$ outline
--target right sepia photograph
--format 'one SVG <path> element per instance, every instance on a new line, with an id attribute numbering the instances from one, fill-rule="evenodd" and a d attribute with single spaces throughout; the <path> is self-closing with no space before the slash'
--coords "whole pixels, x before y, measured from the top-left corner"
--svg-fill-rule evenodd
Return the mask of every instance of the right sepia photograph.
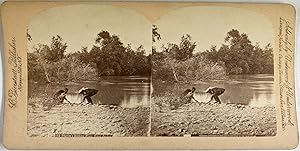
<path id="1" fill-rule="evenodd" d="M 198 6 L 194 7 L 187 7 L 173 10 L 162 16 L 152 25 L 152 73 L 151 112 L 151 136 L 167 136 L 171 137 L 186 136 L 226 136 L 233 137 L 240 136 L 244 137 L 261 136 L 275 136 L 277 132 L 275 102 L 276 104 L 274 85 L 274 69 L 273 50 L 275 37 L 275 33 L 272 24 L 264 15 L 250 10 L 233 7 L 219 6 Z"/>

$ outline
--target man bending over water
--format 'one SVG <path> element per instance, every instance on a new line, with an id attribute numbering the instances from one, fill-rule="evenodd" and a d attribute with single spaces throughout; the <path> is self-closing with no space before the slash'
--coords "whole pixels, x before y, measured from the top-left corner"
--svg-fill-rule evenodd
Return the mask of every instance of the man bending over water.
<path id="1" fill-rule="evenodd" d="M 93 102 L 91 98 L 93 96 L 99 91 L 95 89 L 83 88 L 79 90 L 79 94 L 80 94 L 84 96 L 83 100 L 80 104 L 84 102 L 85 100 L 86 99 L 88 103 L 93 104 Z"/>
<path id="2" fill-rule="evenodd" d="M 223 88 L 213 87 L 209 87 L 206 91 L 206 93 L 208 93 L 212 94 L 211 100 L 210 100 L 211 102 L 214 98 L 216 102 L 220 104 L 221 104 L 221 102 L 218 96 L 224 93 L 225 91 L 225 89 Z"/>

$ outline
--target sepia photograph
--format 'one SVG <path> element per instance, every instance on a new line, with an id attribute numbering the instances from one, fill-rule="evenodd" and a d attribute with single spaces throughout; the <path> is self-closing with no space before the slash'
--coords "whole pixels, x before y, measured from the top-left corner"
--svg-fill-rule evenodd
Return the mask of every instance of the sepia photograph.
<path id="1" fill-rule="evenodd" d="M 274 85 L 274 61 L 273 57 L 274 37 L 275 33 L 271 23 L 264 15 L 244 9 L 234 7 L 218 6 L 197 6 L 181 8 L 171 11 L 159 18 L 152 27 L 152 83 L 153 91 L 151 97 L 151 136 L 227 136 L 231 137 L 242 136 L 275 136 L 277 132 L 276 117 L 275 107 L 276 103 Z"/>
<path id="2" fill-rule="evenodd" d="M 0 5 L 3 47 L 3 146 L 9 150 L 78 149 L 88 150 L 95 149 L 140 150 L 147 149 L 153 150 L 172 149 L 181 150 L 214 149 L 219 150 L 250 149 L 295 149 L 299 142 L 298 133 L 296 85 L 297 78 L 295 72 L 296 12 L 294 5 L 283 3 L 162 2 L 85 1 L 34 1 L 8 1 Z"/>
<path id="3" fill-rule="evenodd" d="M 27 135 L 31 137 L 105 137 L 118 136 L 147 136 L 150 131 L 150 115 L 151 47 L 151 23 L 143 16 L 130 9 L 106 5 L 69 5 L 71 6 L 56 7 L 40 12 L 32 18 L 28 26 L 27 37 L 28 101 Z"/>

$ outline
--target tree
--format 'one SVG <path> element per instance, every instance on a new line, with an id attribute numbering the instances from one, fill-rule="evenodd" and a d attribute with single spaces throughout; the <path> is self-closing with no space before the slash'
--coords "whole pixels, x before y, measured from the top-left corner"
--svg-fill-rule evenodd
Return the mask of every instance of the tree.
<path id="1" fill-rule="evenodd" d="M 152 42 L 156 42 L 156 41 L 161 39 L 161 36 L 159 32 L 158 31 L 158 27 L 156 25 L 152 25 Z"/>
<path id="2" fill-rule="evenodd" d="M 53 36 L 52 39 L 50 46 L 43 44 L 38 44 L 38 46 L 34 48 L 35 50 L 31 55 L 36 57 L 36 60 L 42 68 L 47 81 L 48 82 L 50 83 L 51 81 L 51 68 L 53 63 L 56 62 L 60 61 L 64 56 L 65 51 L 67 47 L 67 43 L 64 43 L 62 38 L 58 35 L 57 36 Z"/>
<path id="3" fill-rule="evenodd" d="M 88 64 L 90 64 L 91 57 L 92 57 L 88 51 L 88 47 L 82 47 L 81 51 L 77 51 L 75 54 L 78 59 L 83 63 Z"/>
<path id="4" fill-rule="evenodd" d="M 27 58 L 28 65 L 27 63 L 28 69 L 28 79 L 32 81 L 34 81 L 41 80 L 41 81 L 45 80 L 44 70 L 43 67 L 38 60 L 39 60 L 39 56 L 35 53 L 28 53 Z"/>
<path id="5" fill-rule="evenodd" d="M 95 43 L 99 46 L 94 46 L 89 53 L 91 57 L 91 62 L 95 64 L 99 76 L 108 76 L 112 75 L 116 76 L 129 75 L 150 75 L 151 71 L 151 62 L 150 58 L 146 56 L 145 50 L 142 45 L 135 49 L 131 48 L 131 45 L 129 44 L 125 48 L 118 35 L 112 35 L 107 31 L 102 31 L 98 34 Z"/>
<path id="6" fill-rule="evenodd" d="M 204 53 L 211 61 L 215 62 L 224 63 L 226 70 L 227 74 L 246 74 L 269 73 L 273 73 L 273 51 L 269 43 L 263 50 L 257 43 L 254 47 L 249 38 L 247 34 L 241 33 L 235 29 L 231 29 L 227 34 L 225 38 L 225 43 L 220 47 L 218 51 L 213 47 L 205 52 Z"/>
<path id="7" fill-rule="evenodd" d="M 186 60 L 192 57 L 196 46 L 196 42 L 192 42 L 192 39 L 190 35 L 186 34 L 181 37 L 181 40 L 179 44 L 180 45 L 168 43 L 167 47 L 163 47 L 163 51 L 167 53 L 168 55 L 174 59 L 182 61 Z"/>
<path id="8" fill-rule="evenodd" d="M 156 77 L 160 76 L 161 77 L 172 77 L 173 80 L 174 78 L 174 81 L 180 81 L 179 77 L 181 64 L 182 62 L 187 60 L 191 58 L 193 55 L 194 49 L 195 51 L 196 43 L 191 41 L 193 40 L 192 39 L 190 35 L 186 34 L 181 37 L 181 40 L 179 44 L 175 44 L 169 43 L 167 45 L 162 47 L 162 52 L 158 52 L 154 51 L 152 59 L 153 59 L 152 64 L 153 73 Z"/>
<path id="9" fill-rule="evenodd" d="M 94 57 L 90 60 L 95 63 L 99 75 L 121 75 L 122 73 L 122 62 L 124 58 L 124 55 L 126 51 L 126 48 L 125 48 L 117 35 L 112 35 L 107 31 L 101 31 L 97 36 L 95 43 L 101 45 L 98 47 L 99 46 L 94 46 L 90 52 L 91 56 L 93 56 Z"/>
<path id="10" fill-rule="evenodd" d="M 135 53 L 135 57 L 133 59 L 133 64 L 135 65 L 134 67 L 136 71 L 135 74 L 150 75 L 151 73 L 151 59 L 150 57 L 146 57 L 146 53 L 144 48 L 141 44 L 137 49 Z"/>
<path id="11" fill-rule="evenodd" d="M 32 41 L 32 37 L 30 33 L 29 35 L 29 29 L 27 29 L 26 36 L 26 37 L 28 41 Z"/>
<path id="12" fill-rule="evenodd" d="M 67 43 L 64 43 L 62 38 L 58 35 L 57 36 L 53 36 L 52 39 L 50 46 L 44 44 L 39 46 L 38 50 L 37 51 L 41 54 L 42 58 L 46 60 L 47 61 L 55 62 L 63 58 L 64 56 L 65 51 L 67 47 Z"/>
<path id="13" fill-rule="evenodd" d="M 161 35 L 158 31 L 158 27 L 156 25 L 152 25 L 152 44 L 153 42 L 152 47 L 152 53 L 154 54 L 156 51 L 156 46 L 155 48 L 154 44 L 156 41 L 160 41 L 161 39 Z"/>
<path id="14" fill-rule="evenodd" d="M 274 71 L 274 63 L 273 59 L 274 57 L 273 53 L 273 49 L 270 43 L 269 44 L 268 43 L 262 51 L 262 63 L 263 69 L 261 70 L 265 71 L 262 73 L 272 73 L 273 75 Z"/>

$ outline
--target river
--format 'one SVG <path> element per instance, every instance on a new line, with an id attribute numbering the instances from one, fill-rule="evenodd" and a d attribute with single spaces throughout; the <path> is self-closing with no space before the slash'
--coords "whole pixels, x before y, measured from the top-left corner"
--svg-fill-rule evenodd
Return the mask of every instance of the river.
<path id="1" fill-rule="evenodd" d="M 29 97 L 37 97 L 42 96 L 42 94 L 52 97 L 59 89 L 69 88 L 69 91 L 66 98 L 73 103 L 80 103 L 83 99 L 78 95 L 78 91 L 83 87 L 93 88 L 99 90 L 98 93 L 91 98 L 95 104 L 111 104 L 129 108 L 141 106 L 149 107 L 150 101 L 150 77 L 130 76 L 125 76 L 121 77 L 101 77 L 101 80 L 95 81 L 70 82 L 63 84 L 49 84 L 29 83 Z M 226 89 L 225 93 L 220 96 L 221 101 L 224 103 L 240 104 L 258 107 L 265 106 L 275 106 L 274 85 L 274 79 L 273 75 L 265 74 L 258 74 L 254 75 L 239 75 L 229 76 L 229 78 L 225 80 L 203 81 L 188 85 L 190 87 L 197 87 L 194 96 L 199 102 L 208 102 L 211 97 L 203 92 L 210 86 L 222 87 Z M 167 84 L 163 83 L 158 87 L 154 87 L 154 95 L 164 93 L 168 91 L 179 94 L 183 92 L 182 87 L 174 84 Z"/>
<path id="2" fill-rule="evenodd" d="M 150 101 L 150 77 L 130 76 L 123 76 L 121 77 L 101 77 L 101 80 L 93 81 L 69 82 L 62 84 L 48 84 L 30 83 L 29 86 L 29 94 L 28 92 L 29 97 L 34 97 L 45 96 L 51 97 L 59 90 L 66 88 L 70 89 L 67 94 L 67 98 L 70 102 L 75 103 L 79 103 L 83 100 L 78 93 L 79 90 L 84 87 L 88 88 L 97 89 L 98 93 L 92 97 L 93 103 L 98 104 L 107 104 L 116 105 L 128 108 L 132 108 L 140 106 L 144 106 L 149 107 Z"/>
<path id="3" fill-rule="evenodd" d="M 206 94 L 205 91 L 208 87 L 212 86 L 224 88 L 226 89 L 224 94 L 220 95 L 221 102 L 226 103 L 238 104 L 247 105 L 255 107 L 270 106 L 275 106 L 275 102 L 274 85 L 274 76 L 269 74 L 256 74 L 254 75 L 231 75 L 228 79 L 224 80 L 203 81 L 199 81 L 193 84 L 189 84 L 187 88 L 195 87 L 196 89 L 194 96 L 199 102 L 207 102 L 211 100 L 211 95 Z M 180 94 L 184 91 L 183 86 L 178 86 L 180 84 L 170 84 L 164 83 L 166 84 L 160 84 L 161 86 L 154 88 L 155 95 L 158 95 L 168 91 L 176 94 Z"/>

